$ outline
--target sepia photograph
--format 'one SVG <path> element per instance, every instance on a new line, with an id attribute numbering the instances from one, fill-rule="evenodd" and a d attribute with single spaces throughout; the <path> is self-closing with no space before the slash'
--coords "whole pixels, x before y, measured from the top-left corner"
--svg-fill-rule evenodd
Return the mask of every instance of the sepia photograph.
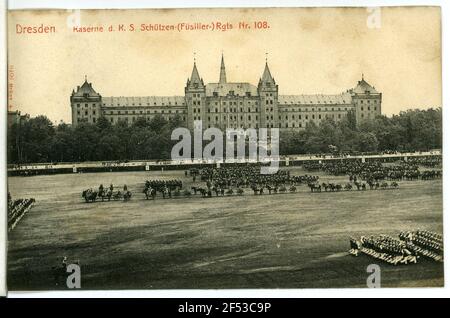
<path id="1" fill-rule="evenodd" d="M 223 8 L 84 10 L 73 9 L 11 10 L 7 11 L 7 261 L 6 274 L 8 291 L 232 289 L 390 288 L 444 287 L 441 8 L 437 6 L 401 6 L 393 7 Z"/>

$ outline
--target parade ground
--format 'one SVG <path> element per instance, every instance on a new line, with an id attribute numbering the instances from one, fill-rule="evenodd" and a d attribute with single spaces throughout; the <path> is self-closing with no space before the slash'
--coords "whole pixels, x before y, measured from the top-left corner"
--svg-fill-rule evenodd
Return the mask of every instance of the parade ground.
<path id="1" fill-rule="evenodd" d="M 145 200 L 142 191 L 146 179 L 180 179 L 189 190 L 193 179 L 185 176 L 184 171 L 147 172 L 81 173 L 8 178 L 10 195 L 19 198 L 35 198 L 36 204 L 9 234 L 8 255 L 8 286 L 10 290 L 67 289 L 63 284 L 56 285 L 52 267 L 60 266 L 63 257 L 67 257 L 68 263 L 79 262 L 81 269 L 81 289 L 96 289 L 286 288 L 366 287 L 367 266 L 374 263 L 381 265 L 381 287 L 444 286 L 443 264 L 422 259 L 416 264 L 392 266 L 364 255 L 356 257 L 348 255 L 350 236 L 387 234 L 396 237 L 400 231 L 422 229 L 442 233 L 442 180 L 399 181 L 399 189 L 311 193 L 306 185 L 298 186 L 296 193 L 254 195 L 248 188 L 244 195 L 204 198 L 198 195 L 168 199 Z M 97 188 L 101 182 L 106 188 L 112 182 L 117 188 L 126 184 L 133 195 L 129 202 L 120 201 L 85 203 L 80 194 L 86 188 Z M 345 184 L 349 177 L 325 175 L 321 172 L 309 173 L 296 166 L 289 169 L 293 175 L 315 174 L 320 176 L 320 182 L 327 180 Z"/>

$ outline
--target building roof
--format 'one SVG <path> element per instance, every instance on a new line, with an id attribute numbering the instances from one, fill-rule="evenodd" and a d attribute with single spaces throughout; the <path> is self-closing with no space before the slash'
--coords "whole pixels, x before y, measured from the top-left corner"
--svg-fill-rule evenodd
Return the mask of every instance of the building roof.
<path id="1" fill-rule="evenodd" d="M 265 67 L 262 78 L 261 79 L 262 82 L 274 82 L 274 80 L 270 72 L 267 62 L 266 61 Z"/>
<path id="2" fill-rule="evenodd" d="M 372 86 L 365 81 L 363 77 L 358 83 L 356 87 L 352 90 L 353 93 L 358 94 L 365 94 L 367 93 L 372 94 L 378 94 L 379 92 Z"/>
<path id="3" fill-rule="evenodd" d="M 351 104 L 352 100 L 350 93 L 344 93 L 336 95 L 325 95 L 321 94 L 309 95 L 278 95 L 279 106 L 288 105 L 299 105 L 297 104 L 306 105 L 317 105 L 321 104 L 326 105 L 331 105 L 335 104 L 340 105 L 344 105 Z"/>
<path id="4" fill-rule="evenodd" d="M 213 96 L 215 92 L 220 96 L 226 96 L 232 91 L 234 95 L 245 96 L 247 95 L 247 92 L 249 92 L 251 96 L 257 96 L 257 87 L 249 83 L 208 83 L 206 86 L 206 96 Z"/>
<path id="5" fill-rule="evenodd" d="M 185 106 L 185 96 L 143 96 L 141 97 L 103 97 L 102 102 L 103 106 L 108 107 L 119 107 L 123 106 L 134 107 L 146 107 L 175 106 Z"/>
<path id="6" fill-rule="evenodd" d="M 100 94 L 99 94 L 93 89 L 92 84 L 87 82 L 87 79 L 85 79 L 84 84 L 83 82 L 82 86 L 78 86 L 76 91 L 73 92 L 72 96 L 77 97 L 84 97 L 86 93 L 87 94 L 91 97 L 100 97 Z"/>
<path id="7" fill-rule="evenodd" d="M 227 82 L 226 77 L 226 73 L 224 61 L 224 57 L 222 53 L 222 55 L 221 64 L 219 80 L 219 83 L 225 83 Z"/>
<path id="8" fill-rule="evenodd" d="M 201 79 L 199 75 L 199 73 L 196 66 L 196 65 L 195 61 L 194 64 L 190 80 L 192 84 L 193 83 L 199 83 L 199 84 L 201 83 Z"/>

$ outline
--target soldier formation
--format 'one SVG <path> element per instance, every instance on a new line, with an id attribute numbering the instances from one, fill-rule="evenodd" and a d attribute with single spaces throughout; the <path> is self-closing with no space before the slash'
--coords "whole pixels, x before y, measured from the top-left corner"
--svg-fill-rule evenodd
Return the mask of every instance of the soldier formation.
<path id="1" fill-rule="evenodd" d="M 167 198 L 172 198 L 172 194 L 175 192 L 178 196 L 180 191 L 182 188 L 183 184 L 181 180 L 175 179 L 170 180 L 146 180 L 143 192 L 146 196 L 146 200 L 150 198 L 155 199 L 157 192 L 160 192 L 164 198 L 169 197 Z"/>
<path id="2" fill-rule="evenodd" d="M 84 198 L 87 203 L 92 202 L 96 202 L 100 198 L 102 202 L 106 200 L 109 201 L 112 199 L 115 201 L 118 200 L 122 200 L 127 201 L 131 199 L 132 193 L 128 189 L 126 183 L 123 187 L 123 191 L 118 190 L 114 192 L 114 185 L 110 184 L 109 188 L 107 189 L 101 184 L 100 184 L 97 191 L 91 188 L 89 188 L 83 191 L 81 196 Z"/>
<path id="3" fill-rule="evenodd" d="M 359 179 L 374 183 L 383 180 L 416 180 L 420 178 L 426 180 L 440 178 L 442 175 L 440 170 L 426 170 L 421 172 L 419 169 L 418 163 L 425 163 L 426 161 L 401 162 L 400 164 L 387 166 L 383 166 L 381 161 L 375 161 L 363 162 L 356 160 L 346 160 L 323 162 L 325 163 L 313 162 L 304 164 L 304 168 L 309 171 L 314 171 L 321 170 L 333 175 L 347 175 L 350 177 L 350 181 L 355 181 Z M 431 159 L 434 164 L 436 159 Z"/>
<path id="4" fill-rule="evenodd" d="M 368 237 L 362 236 L 359 241 L 354 238 L 350 238 L 350 254 L 357 256 L 362 253 L 390 264 L 395 265 L 400 264 L 417 263 L 419 257 L 423 256 L 438 262 L 443 262 L 443 242 L 440 234 L 429 231 L 418 230 L 413 232 L 409 231 L 399 233 L 400 240 L 387 235 L 372 236 Z"/>
<path id="5" fill-rule="evenodd" d="M 26 199 L 19 199 L 13 200 L 9 192 L 8 193 L 8 214 L 7 218 L 8 222 L 8 231 L 12 230 L 15 226 L 20 220 L 28 211 L 33 205 L 35 201 L 35 199 L 34 198 Z"/>

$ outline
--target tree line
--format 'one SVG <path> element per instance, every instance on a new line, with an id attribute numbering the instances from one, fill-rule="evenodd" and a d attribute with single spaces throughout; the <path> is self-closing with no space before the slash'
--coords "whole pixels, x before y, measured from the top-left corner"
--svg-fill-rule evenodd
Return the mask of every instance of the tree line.
<path id="1" fill-rule="evenodd" d="M 435 109 L 431 108 L 426 110 L 417 109 L 405 111 L 391 117 L 380 115 L 373 119 L 364 121 L 357 124 L 354 112 L 348 112 L 344 119 L 337 122 L 332 119 L 322 120 L 319 125 L 309 122 L 303 131 L 292 131 L 280 133 L 280 154 L 286 155 L 291 154 L 341 153 L 396 152 L 424 151 L 442 148 L 442 108 Z"/>
<path id="2" fill-rule="evenodd" d="M 161 116 L 155 116 L 150 122 L 140 117 L 131 125 L 120 121 L 113 125 L 103 116 L 94 124 L 82 123 L 75 127 L 62 123 L 56 126 L 45 116 L 39 116 L 8 126 L 8 142 L 7 147 L 8 163 L 70 162 L 124 160 L 144 160 L 169 159 L 172 147 L 177 142 L 170 139 L 173 129 L 183 126 L 181 118 L 177 116 L 168 121 Z M 289 131 L 280 133 L 280 155 L 299 154 L 311 154 L 337 152 L 344 153 L 390 151 L 424 151 L 442 147 L 442 109 L 438 108 L 425 110 L 409 110 L 391 117 L 379 116 L 372 120 L 357 124 L 354 113 L 350 111 L 343 120 L 336 122 L 331 119 L 322 120 L 318 125 L 311 120 L 303 131 Z"/>

